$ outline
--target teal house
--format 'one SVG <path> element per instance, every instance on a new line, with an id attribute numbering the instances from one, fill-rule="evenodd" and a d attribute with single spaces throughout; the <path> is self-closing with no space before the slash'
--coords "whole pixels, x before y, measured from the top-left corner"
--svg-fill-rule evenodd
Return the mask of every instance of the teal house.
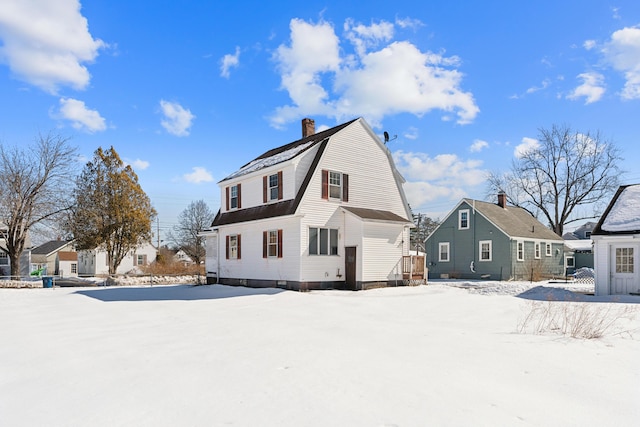
<path id="1" fill-rule="evenodd" d="M 556 277 L 564 277 L 566 270 L 563 239 L 522 208 L 507 206 L 505 193 L 499 193 L 497 203 L 466 199 L 462 199 L 425 241 L 426 259 L 429 279 L 531 280 L 535 281 Z"/>

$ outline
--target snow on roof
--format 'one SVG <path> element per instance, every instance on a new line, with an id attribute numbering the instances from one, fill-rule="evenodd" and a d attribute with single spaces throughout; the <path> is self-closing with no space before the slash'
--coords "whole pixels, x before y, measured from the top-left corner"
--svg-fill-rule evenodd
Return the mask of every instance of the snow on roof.
<path id="1" fill-rule="evenodd" d="M 289 160 L 319 141 L 317 140 L 313 140 L 303 144 L 297 145 L 290 149 L 265 158 L 259 158 L 249 163 L 237 171 L 223 179 L 226 180 L 241 176 Z"/>
<path id="2" fill-rule="evenodd" d="M 640 230 L 640 185 L 633 185 L 625 188 L 619 196 L 601 225 L 602 230 L 610 232 L 619 232 Z"/>
<path id="3" fill-rule="evenodd" d="M 570 249 L 574 251 L 587 251 L 592 249 L 592 239 L 573 239 L 571 240 L 565 240 L 565 246 Z"/>

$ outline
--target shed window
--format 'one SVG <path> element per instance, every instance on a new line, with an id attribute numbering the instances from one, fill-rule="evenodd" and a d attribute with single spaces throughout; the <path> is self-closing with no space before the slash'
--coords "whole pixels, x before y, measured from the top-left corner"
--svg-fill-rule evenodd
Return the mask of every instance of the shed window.
<path id="1" fill-rule="evenodd" d="M 616 263 L 615 268 L 616 273 L 634 273 L 634 249 L 630 247 L 628 248 L 616 248 Z"/>

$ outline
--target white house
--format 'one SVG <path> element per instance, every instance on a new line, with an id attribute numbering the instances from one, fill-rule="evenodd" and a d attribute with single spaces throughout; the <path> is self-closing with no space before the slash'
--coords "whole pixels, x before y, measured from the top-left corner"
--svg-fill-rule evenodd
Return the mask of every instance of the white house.
<path id="1" fill-rule="evenodd" d="M 620 186 L 613 198 L 591 234 L 593 242 L 595 278 L 595 295 L 606 295 L 640 293 L 640 184 Z"/>
<path id="2" fill-rule="evenodd" d="M 404 180 L 396 169 L 390 152 L 364 120 L 359 118 L 315 134 L 315 122 L 309 118 L 302 121 L 303 138 L 266 152 L 219 182 L 222 204 L 210 230 L 205 231 L 207 282 L 256 287 L 278 287 L 298 290 L 335 288 L 340 289 L 359 289 L 403 283 L 403 256 L 409 256 L 409 229 L 413 226 L 411 213 L 402 186 Z"/>
<path id="3" fill-rule="evenodd" d="M 74 241 L 50 240 L 31 250 L 31 271 L 41 270 L 41 274 L 46 275 L 77 276 L 77 256 L 74 250 Z"/>
<path id="4" fill-rule="evenodd" d="M 98 248 L 89 250 L 78 250 L 78 274 L 84 276 L 105 275 L 109 273 L 108 258 L 106 251 L 102 249 Z M 116 274 L 128 274 L 140 272 L 139 268 L 155 261 L 157 253 L 157 249 L 150 243 L 145 243 L 125 255 L 117 269 Z"/>

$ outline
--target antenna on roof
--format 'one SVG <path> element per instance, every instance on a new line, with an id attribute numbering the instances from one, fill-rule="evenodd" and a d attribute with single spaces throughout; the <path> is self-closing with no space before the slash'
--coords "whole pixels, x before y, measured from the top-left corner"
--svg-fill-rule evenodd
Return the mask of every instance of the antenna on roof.
<path id="1" fill-rule="evenodd" d="M 385 130 L 383 134 L 384 136 L 384 142 L 385 144 L 389 142 L 391 140 L 395 140 L 397 137 L 397 135 L 394 135 L 393 138 L 390 139 L 389 133 L 386 131 Z"/>

